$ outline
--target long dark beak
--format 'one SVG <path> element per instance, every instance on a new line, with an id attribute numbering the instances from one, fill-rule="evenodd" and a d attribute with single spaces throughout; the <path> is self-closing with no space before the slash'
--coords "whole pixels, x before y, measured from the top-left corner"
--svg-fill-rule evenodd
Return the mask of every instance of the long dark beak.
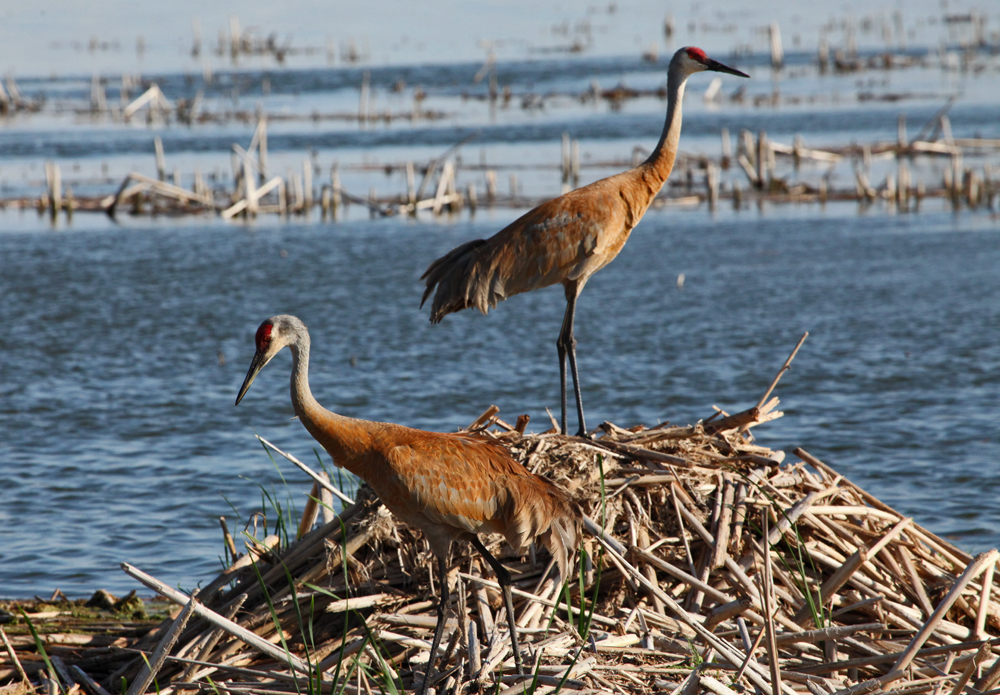
<path id="1" fill-rule="evenodd" d="M 721 63 L 712 59 L 708 59 L 706 63 L 707 69 L 711 71 L 721 72 L 743 77 L 749 79 L 749 75 Z"/>
<path id="2" fill-rule="evenodd" d="M 265 359 L 265 354 L 260 351 L 256 351 L 248 372 L 236 398 L 235 405 L 239 404 L 257 375 L 269 360 Z"/>

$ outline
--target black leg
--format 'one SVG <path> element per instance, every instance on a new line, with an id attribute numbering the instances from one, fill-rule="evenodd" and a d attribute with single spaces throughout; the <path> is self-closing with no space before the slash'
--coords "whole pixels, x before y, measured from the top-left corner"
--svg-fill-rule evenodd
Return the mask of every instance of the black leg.
<path id="1" fill-rule="evenodd" d="M 438 557 L 438 575 L 440 586 L 440 599 L 437 610 L 437 623 L 423 683 L 418 695 L 425 695 L 429 683 L 432 677 L 437 653 L 446 623 L 446 609 L 449 599 L 449 590 L 447 578 L 447 565 L 445 557 Z"/>
<path id="2" fill-rule="evenodd" d="M 519 675 L 524 675 L 516 629 L 511 589 L 511 577 L 508 571 L 487 549 L 477 537 L 473 536 L 472 543 L 476 549 L 484 558 L 493 570 L 501 587 L 503 595 L 516 667 Z"/>
<path id="3" fill-rule="evenodd" d="M 582 403 L 582 398 L 575 351 L 576 341 L 573 332 L 576 298 L 576 287 L 566 287 L 567 307 L 559 338 L 557 342 L 560 358 L 561 390 L 562 420 L 562 433 L 567 434 L 567 409 L 565 359 L 568 356 L 576 400 L 579 427 L 578 436 L 585 436 L 587 431 Z"/>
<path id="4" fill-rule="evenodd" d="M 566 320 L 565 317 L 557 342 L 557 348 L 559 359 L 560 374 L 561 412 L 561 432 L 563 435 L 567 434 L 567 408 L 566 369 L 567 349 L 565 343 Z M 569 314 L 569 304 L 567 304 L 567 317 Z"/>

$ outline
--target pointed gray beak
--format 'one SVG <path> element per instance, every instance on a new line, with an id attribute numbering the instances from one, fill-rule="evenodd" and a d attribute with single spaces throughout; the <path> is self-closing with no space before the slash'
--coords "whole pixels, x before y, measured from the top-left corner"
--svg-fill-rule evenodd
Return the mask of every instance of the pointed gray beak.
<path id="1" fill-rule="evenodd" d="M 257 351 L 254 356 L 248 372 L 236 398 L 235 405 L 238 405 L 248 390 L 250 386 L 262 368 L 266 365 L 267 361 L 263 352 Z"/>
<path id="2" fill-rule="evenodd" d="M 749 79 L 749 75 L 733 68 L 727 66 L 719 62 L 709 58 L 706 63 L 707 69 L 711 71 L 721 72 L 743 77 Z"/>

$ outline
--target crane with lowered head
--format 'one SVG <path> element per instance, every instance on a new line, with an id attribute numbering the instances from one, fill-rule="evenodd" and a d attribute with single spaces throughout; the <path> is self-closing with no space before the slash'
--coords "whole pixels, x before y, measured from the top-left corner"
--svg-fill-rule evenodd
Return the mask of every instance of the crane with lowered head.
<path id="1" fill-rule="evenodd" d="M 561 581 L 567 581 L 582 515 L 567 493 L 547 479 L 528 471 L 499 443 L 477 434 L 428 432 L 390 423 L 375 422 L 342 416 L 321 406 L 310 391 L 308 376 L 310 337 L 304 322 L 292 315 L 278 315 L 265 320 L 256 331 L 254 357 L 236 400 L 237 406 L 262 368 L 286 346 L 292 354 L 291 397 L 294 412 L 310 434 L 327 450 L 335 463 L 366 481 L 393 515 L 423 532 L 436 559 L 441 593 L 437 611 L 437 623 L 421 693 L 428 685 L 445 624 L 444 616 L 449 597 L 447 561 L 453 541 L 469 541 L 493 569 L 502 591 L 517 672 L 523 673 L 511 593 L 511 574 L 480 541 L 478 533 L 500 533 L 519 554 L 537 537 L 547 547 L 558 565 Z"/>

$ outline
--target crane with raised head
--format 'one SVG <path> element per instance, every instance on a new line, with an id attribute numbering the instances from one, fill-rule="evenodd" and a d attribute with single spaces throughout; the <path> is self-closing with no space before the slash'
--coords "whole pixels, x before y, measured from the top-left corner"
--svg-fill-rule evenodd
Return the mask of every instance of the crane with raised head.
<path id="1" fill-rule="evenodd" d="M 468 241 L 431 263 L 421 279 L 427 281 L 420 306 L 433 294 L 430 319 L 437 324 L 447 315 L 473 306 L 485 314 L 507 297 L 559 283 L 563 284 L 567 305 L 557 343 L 560 366 L 562 433 L 567 433 L 566 362 L 568 358 L 575 394 L 580 436 L 587 435 L 576 358 L 576 341 L 573 330 L 576 301 L 591 275 L 613 260 L 669 176 L 677 154 L 682 120 L 682 103 L 686 78 L 695 73 L 705 71 L 722 72 L 745 77 L 749 76 L 707 57 L 700 48 L 686 47 L 675 52 L 668 69 L 666 121 L 658 143 L 648 158 L 636 167 L 569 192 L 535 207 L 490 238 Z"/>
<path id="2" fill-rule="evenodd" d="M 430 680 L 445 624 L 444 615 L 449 599 L 447 563 L 452 541 L 469 541 L 493 569 L 502 591 L 517 672 L 523 673 L 514 616 L 510 573 L 479 540 L 478 533 L 500 533 L 519 554 L 537 537 L 547 547 L 558 565 L 561 581 L 567 581 L 582 514 L 566 493 L 547 479 L 528 471 L 498 442 L 477 434 L 428 432 L 398 425 L 352 418 L 336 414 L 320 405 L 310 390 L 308 376 L 310 337 L 304 322 L 291 315 L 278 315 L 265 320 L 256 331 L 254 357 L 236 400 L 237 406 L 262 368 L 287 345 L 292 355 L 291 398 L 294 412 L 310 434 L 328 451 L 337 466 L 345 468 L 366 482 L 395 516 L 423 532 L 437 561 L 440 591 L 436 627 L 421 693 Z"/>

